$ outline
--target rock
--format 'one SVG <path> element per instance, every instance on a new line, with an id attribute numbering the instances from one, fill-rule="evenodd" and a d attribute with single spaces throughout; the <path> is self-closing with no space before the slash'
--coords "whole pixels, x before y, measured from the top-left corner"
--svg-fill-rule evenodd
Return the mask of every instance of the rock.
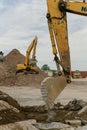
<path id="1" fill-rule="evenodd" d="M 75 128 L 75 130 L 87 130 L 87 124 L 86 126 Z"/>
<path id="2" fill-rule="evenodd" d="M 0 125 L 0 130 L 40 130 L 38 129 L 34 126 L 31 124 L 37 122 L 34 120 L 30 121 L 32 120 L 26 120 L 28 121 L 24 121 L 13 123 L 12 123 L 5 125 Z"/>
<path id="3" fill-rule="evenodd" d="M 16 108 L 12 106 L 6 102 L 2 100 L 0 100 L 0 111 L 5 110 L 11 109 L 12 110 L 17 113 L 20 111 Z"/>
<path id="4" fill-rule="evenodd" d="M 66 123 L 73 126 L 81 126 L 81 120 L 66 120 L 65 123 Z"/>
<path id="5" fill-rule="evenodd" d="M 20 106 L 16 100 L 7 94 L 1 91 L 0 92 L 0 101 L 3 102 L 5 101 L 6 102 L 5 105 L 7 103 L 12 106 L 18 109 L 20 109 Z"/>
<path id="6" fill-rule="evenodd" d="M 77 111 L 81 109 L 83 107 L 78 103 L 80 102 L 76 99 L 74 99 L 68 103 L 65 107 L 66 111 L 67 110 Z"/>
<path id="7" fill-rule="evenodd" d="M 14 112 L 19 113 L 20 111 L 16 108 L 12 106 L 10 106 L 10 110 L 11 108 Z"/>
<path id="8" fill-rule="evenodd" d="M 3 110 L 10 109 L 10 106 L 7 102 L 0 100 L 0 111 Z"/>
<path id="9" fill-rule="evenodd" d="M 86 112 L 87 112 L 87 105 L 83 107 L 78 113 L 78 115 L 80 115 Z"/>
<path id="10" fill-rule="evenodd" d="M 70 111 L 64 116 L 67 117 L 69 116 L 72 115 L 73 111 Z"/>
<path id="11" fill-rule="evenodd" d="M 79 105 L 83 108 L 83 107 L 87 105 L 87 102 L 86 102 L 82 100 L 78 100 Z"/>
<path id="12" fill-rule="evenodd" d="M 87 125 L 85 126 L 83 126 L 81 130 L 87 130 Z"/>
<path id="13" fill-rule="evenodd" d="M 52 122 L 54 118 L 56 115 L 57 114 L 53 111 L 49 111 L 48 113 L 48 117 L 47 122 Z"/>
<path id="14" fill-rule="evenodd" d="M 1 95 L 0 96 L 0 100 L 7 101 L 8 96 L 5 94 Z"/>
<path id="15" fill-rule="evenodd" d="M 2 117 L 0 115 L 0 120 L 2 120 Z"/>
<path id="16" fill-rule="evenodd" d="M 53 123 L 38 123 L 34 124 L 35 127 L 42 130 L 73 130 L 75 129 L 71 126 L 61 123 L 57 122 L 59 123 L 55 122 L 51 122 Z"/>

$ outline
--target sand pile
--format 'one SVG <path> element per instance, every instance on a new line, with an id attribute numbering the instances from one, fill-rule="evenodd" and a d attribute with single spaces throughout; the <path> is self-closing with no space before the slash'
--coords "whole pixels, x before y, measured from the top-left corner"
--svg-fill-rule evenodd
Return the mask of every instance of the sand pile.
<path id="1" fill-rule="evenodd" d="M 47 74 L 46 74 L 38 68 L 39 72 L 39 74 L 26 74 L 22 73 L 15 75 L 16 71 L 16 66 L 17 64 L 21 64 L 24 63 L 25 57 L 24 55 L 20 53 L 17 49 L 13 49 L 9 54 L 4 57 L 4 62 L 2 63 L 1 61 L 0 66 L 0 86 L 16 86 L 14 85 L 19 86 L 28 86 L 39 87 L 42 80 L 46 77 L 47 77 Z"/>
<path id="2" fill-rule="evenodd" d="M 11 73 L 15 73 L 16 65 L 22 63 L 24 63 L 25 57 L 24 55 L 20 53 L 17 49 L 13 49 L 10 53 L 6 55 L 4 59 L 4 63 L 5 63 L 10 74 Z"/>

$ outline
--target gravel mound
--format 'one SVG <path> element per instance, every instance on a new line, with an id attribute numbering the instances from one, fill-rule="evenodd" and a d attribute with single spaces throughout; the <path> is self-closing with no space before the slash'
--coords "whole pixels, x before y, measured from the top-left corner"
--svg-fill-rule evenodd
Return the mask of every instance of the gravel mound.
<path id="1" fill-rule="evenodd" d="M 16 70 L 16 66 L 17 64 L 21 64 L 24 63 L 25 57 L 24 55 L 19 52 L 19 50 L 15 49 L 14 48 L 11 52 L 4 57 L 4 61 L 2 62 L 0 62 L 0 86 L 26 86 L 39 87 L 42 80 L 46 77 L 47 77 L 47 73 L 46 75 L 43 71 L 42 72 L 38 66 L 39 74 L 28 74 L 20 73 L 16 75 L 15 76 Z"/>

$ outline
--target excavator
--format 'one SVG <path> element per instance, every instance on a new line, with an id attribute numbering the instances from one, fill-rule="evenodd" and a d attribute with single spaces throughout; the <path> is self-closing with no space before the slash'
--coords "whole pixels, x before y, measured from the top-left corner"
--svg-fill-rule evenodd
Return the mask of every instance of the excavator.
<path id="1" fill-rule="evenodd" d="M 28 48 L 26 52 L 26 55 L 24 64 L 18 64 L 16 67 L 16 74 L 22 72 L 24 72 L 26 75 L 27 73 L 34 74 L 38 74 L 39 72 L 36 64 L 37 62 L 35 54 L 36 54 L 36 49 L 37 41 L 38 37 L 36 35 L 33 41 L 32 41 Z M 32 51 L 32 58 L 30 58 L 31 53 Z"/>
<path id="2" fill-rule="evenodd" d="M 4 56 L 4 54 L 1 50 L 0 52 L 0 62 L 3 62 Z"/>
<path id="3" fill-rule="evenodd" d="M 50 37 L 52 45 L 52 49 L 54 57 L 54 60 L 56 64 L 57 70 L 57 75 L 54 77 L 49 77 L 45 79 L 41 82 L 41 91 L 42 97 L 46 105 L 48 112 L 50 112 L 53 108 L 55 100 L 63 90 L 69 82 L 70 84 L 71 82 L 71 67 L 70 52 L 68 38 L 68 32 L 67 17 L 67 13 L 71 13 L 80 15 L 87 16 L 87 4 L 85 0 L 79 2 L 75 0 L 46 0 L 47 2 L 47 15 L 46 15 L 48 26 Z"/>

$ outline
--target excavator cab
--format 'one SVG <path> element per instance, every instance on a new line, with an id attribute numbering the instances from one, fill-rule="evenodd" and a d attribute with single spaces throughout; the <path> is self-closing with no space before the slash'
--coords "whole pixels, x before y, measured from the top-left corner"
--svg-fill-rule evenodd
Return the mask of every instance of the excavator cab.
<path id="1" fill-rule="evenodd" d="M 35 66 L 37 66 L 37 62 L 38 62 L 36 58 L 31 58 L 29 64 L 34 67 Z"/>
<path id="2" fill-rule="evenodd" d="M 36 51 L 37 39 L 38 39 L 36 35 L 33 41 L 32 41 L 28 48 L 26 52 L 26 55 L 24 64 L 18 64 L 16 67 L 16 74 L 19 73 L 24 72 L 22 73 L 29 74 L 27 73 L 33 74 L 37 74 L 40 72 L 38 70 L 36 57 L 35 54 L 36 56 Z M 31 58 L 31 54 L 32 52 L 32 56 Z"/>

